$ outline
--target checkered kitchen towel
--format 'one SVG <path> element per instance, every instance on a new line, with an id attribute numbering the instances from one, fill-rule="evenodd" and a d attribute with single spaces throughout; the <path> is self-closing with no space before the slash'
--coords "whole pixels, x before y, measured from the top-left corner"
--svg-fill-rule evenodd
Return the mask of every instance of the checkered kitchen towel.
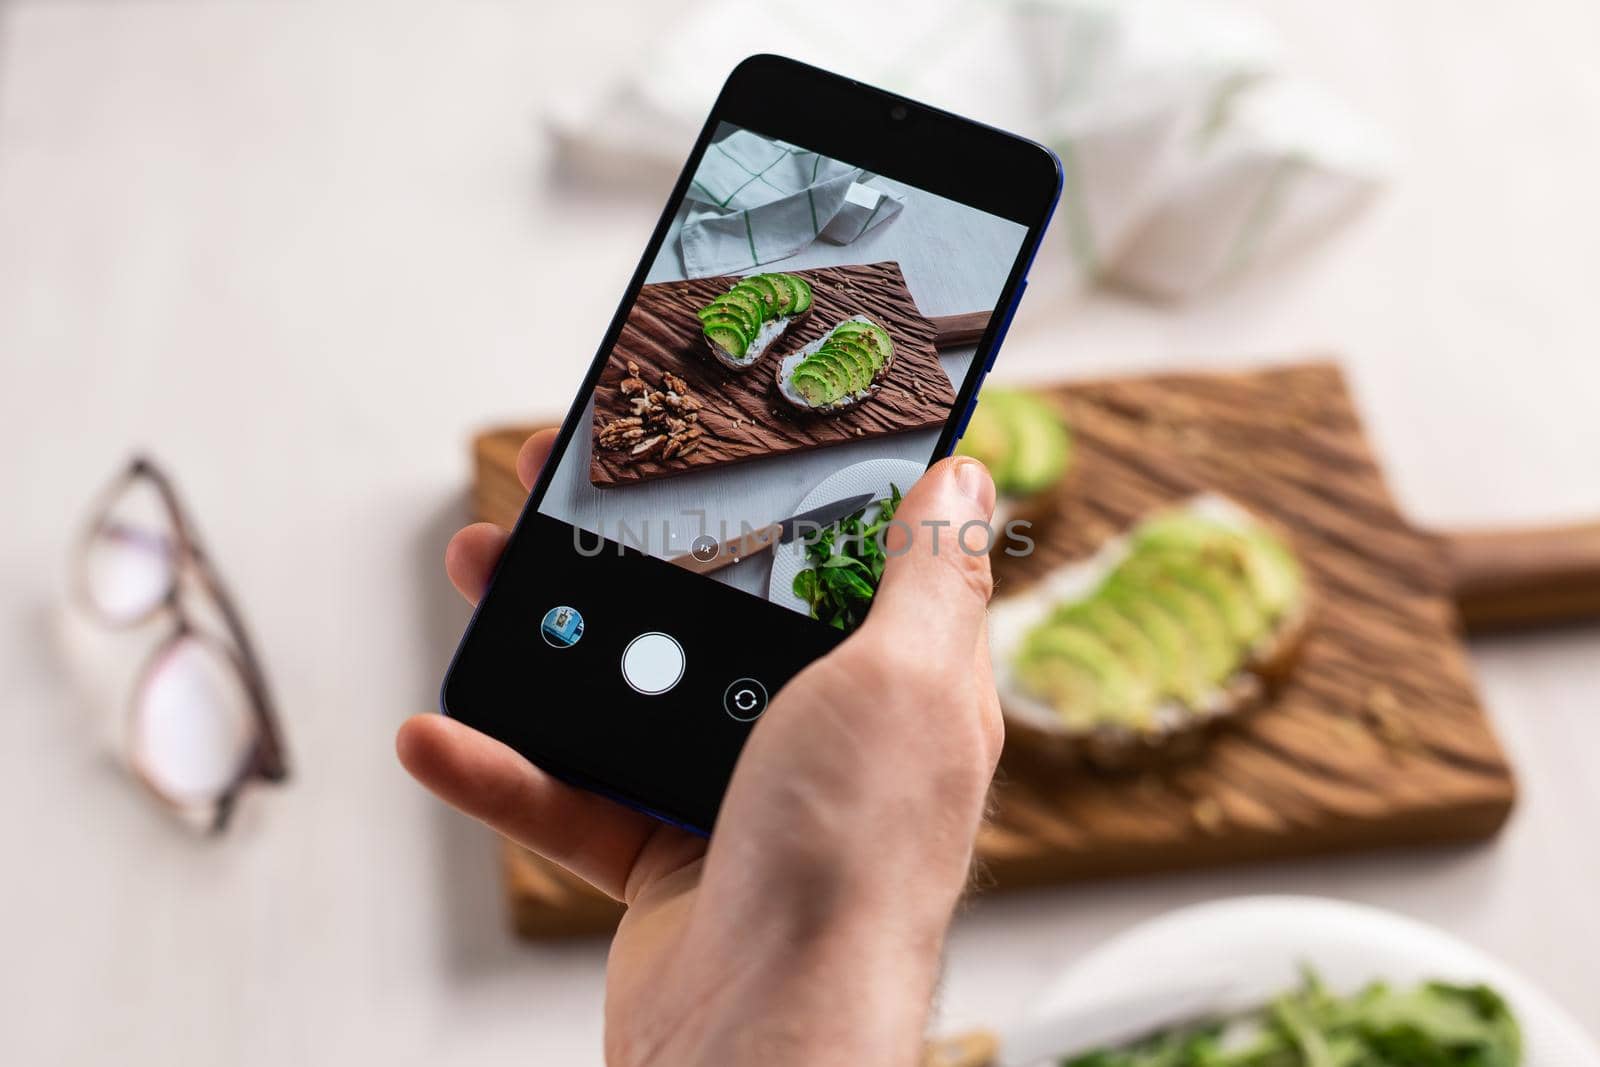
<path id="1" fill-rule="evenodd" d="M 893 217 L 904 207 L 902 198 L 871 185 L 873 176 L 860 168 L 740 129 L 710 146 L 687 192 L 690 206 L 681 231 L 680 245 L 686 276 L 692 278 L 741 271 L 793 255 L 820 238 L 844 245 Z"/>

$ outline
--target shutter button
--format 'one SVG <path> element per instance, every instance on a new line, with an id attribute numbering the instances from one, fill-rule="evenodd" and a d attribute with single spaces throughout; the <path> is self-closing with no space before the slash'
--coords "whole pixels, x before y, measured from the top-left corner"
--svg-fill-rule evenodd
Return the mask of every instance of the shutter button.
<path id="1" fill-rule="evenodd" d="M 637 692 L 647 695 L 660 695 L 672 689 L 682 677 L 685 666 L 685 651 L 676 639 L 662 632 L 647 632 L 632 639 L 623 652 L 620 669 L 627 684 Z"/>

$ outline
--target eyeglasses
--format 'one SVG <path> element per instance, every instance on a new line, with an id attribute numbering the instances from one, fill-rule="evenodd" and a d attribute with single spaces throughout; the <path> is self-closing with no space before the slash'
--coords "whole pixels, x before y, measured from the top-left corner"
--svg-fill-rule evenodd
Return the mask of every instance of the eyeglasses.
<path id="1" fill-rule="evenodd" d="M 123 630 L 159 618 L 171 619 L 170 627 L 135 679 L 125 735 L 128 761 L 140 782 L 162 802 L 206 822 L 214 833 L 225 829 L 242 788 L 255 779 L 278 782 L 288 777 L 284 749 L 263 673 L 239 614 L 200 545 L 169 478 L 150 461 L 139 456 L 110 484 L 80 545 L 75 564 L 77 593 L 96 621 Z"/>

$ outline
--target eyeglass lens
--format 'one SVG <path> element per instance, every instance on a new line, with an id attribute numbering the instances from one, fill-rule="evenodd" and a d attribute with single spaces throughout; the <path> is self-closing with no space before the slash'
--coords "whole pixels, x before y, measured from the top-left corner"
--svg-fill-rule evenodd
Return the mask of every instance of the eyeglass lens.
<path id="1" fill-rule="evenodd" d="M 175 532 L 158 490 L 141 478 L 129 483 L 110 504 L 94 530 L 82 561 L 84 589 L 93 607 L 112 623 L 134 622 L 151 611 L 168 595 L 174 584 L 176 563 Z"/>
<path id="2" fill-rule="evenodd" d="M 142 681 L 131 720 L 130 753 L 136 766 L 152 788 L 178 805 L 213 801 L 242 779 L 256 736 L 251 700 L 235 658 L 215 642 L 191 634 L 176 638 L 160 652 Z"/>

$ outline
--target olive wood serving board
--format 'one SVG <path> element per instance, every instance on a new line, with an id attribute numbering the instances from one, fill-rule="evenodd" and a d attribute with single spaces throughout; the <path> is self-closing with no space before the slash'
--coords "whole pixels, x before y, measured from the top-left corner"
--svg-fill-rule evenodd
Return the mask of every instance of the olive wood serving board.
<path id="1" fill-rule="evenodd" d="M 897 262 L 790 271 L 810 282 L 815 300 L 808 316 L 791 326 L 755 366 L 743 371 L 729 370 L 709 355 L 696 312 L 740 280 L 726 276 L 644 285 L 598 380 L 590 441 L 610 421 L 632 414 L 619 386 L 631 360 L 639 367 L 647 384 L 656 389 L 667 371 L 683 378 L 703 406 L 698 419 L 704 435 L 695 450 L 664 460 L 632 461 L 625 452 L 593 448 L 589 479 L 598 487 L 618 486 L 706 467 L 943 425 L 956 398 L 935 349 L 976 342 L 988 320 L 988 311 L 938 318 L 923 316 L 910 293 Z M 819 415 L 796 412 L 776 393 L 775 376 L 780 357 L 822 336 L 840 322 L 861 313 L 890 331 L 895 358 L 873 398 L 835 414 Z"/>
<path id="2" fill-rule="evenodd" d="M 1295 670 L 1270 704 L 1215 734 L 1195 758 L 1168 770 L 1123 777 L 1043 767 L 1017 745 L 1007 751 L 995 789 L 993 815 L 978 841 L 979 884 L 1006 887 L 1379 847 L 1468 841 L 1492 836 L 1504 822 L 1516 796 L 1513 776 L 1476 693 L 1459 627 L 1486 628 L 1600 613 L 1600 526 L 1438 535 L 1412 527 L 1395 507 L 1337 366 L 1315 363 L 1230 374 L 1179 374 L 1067 384 L 1044 391 L 1064 411 L 1076 438 L 1073 467 L 1061 486 L 1038 505 L 1035 556 L 996 562 L 997 596 L 1021 587 L 1048 568 L 1086 552 L 1151 509 L 1204 489 L 1221 490 L 1281 525 L 1308 566 L 1319 605 Z M 613 925 L 620 909 L 566 873 L 509 844 L 503 858 L 514 926 L 529 937 L 599 931 Z M 476 507 L 480 518 L 509 525 L 524 497 L 513 465 L 526 428 L 487 433 L 477 441 Z"/>

